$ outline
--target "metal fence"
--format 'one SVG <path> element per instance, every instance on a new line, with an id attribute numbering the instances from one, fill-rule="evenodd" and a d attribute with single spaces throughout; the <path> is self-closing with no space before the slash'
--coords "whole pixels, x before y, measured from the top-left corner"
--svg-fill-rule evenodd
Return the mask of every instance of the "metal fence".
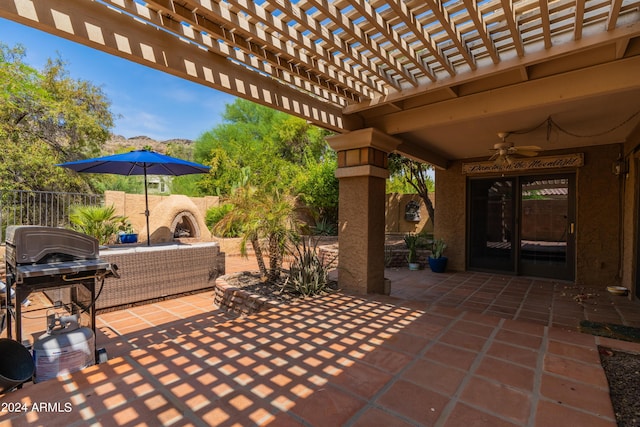
<path id="1" fill-rule="evenodd" d="M 104 196 L 94 194 L 57 192 L 0 190 L 0 227 L 1 239 L 0 244 L 4 244 L 6 227 L 10 225 L 36 225 L 54 227 L 66 227 L 69 223 L 69 214 L 72 207 L 78 205 L 102 205 Z"/>

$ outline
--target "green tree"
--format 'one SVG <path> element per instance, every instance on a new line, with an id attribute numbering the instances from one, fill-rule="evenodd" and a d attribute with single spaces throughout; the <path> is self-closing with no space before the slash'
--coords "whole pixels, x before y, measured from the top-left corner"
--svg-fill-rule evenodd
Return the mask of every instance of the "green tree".
<path id="1" fill-rule="evenodd" d="M 86 179 L 55 166 L 57 163 L 96 155 L 107 138 L 114 121 L 109 110 L 110 102 L 99 88 L 88 82 L 70 78 L 61 59 L 49 60 L 43 70 L 39 71 L 24 63 L 25 52 L 21 46 L 11 48 L 0 44 L 0 179 L 5 189 L 70 191 L 86 191 L 89 187 Z"/>
<path id="2" fill-rule="evenodd" d="M 336 154 L 332 151 L 325 156 L 321 162 L 309 160 L 305 168 L 305 173 L 301 174 L 299 180 L 296 185 L 301 201 L 310 208 L 316 222 L 316 226 L 323 224 L 329 225 L 331 230 L 336 231 L 338 218 L 339 183 L 335 175 L 337 164 Z"/>
<path id="3" fill-rule="evenodd" d="M 213 171 L 200 182 L 203 191 L 228 197 L 249 172 L 249 182 L 265 193 L 279 192 L 286 193 L 293 187 L 303 173 L 309 161 L 320 161 L 330 150 L 325 140 L 328 133 L 300 119 L 248 101 L 239 99 L 227 105 L 223 116 L 224 122 L 213 129 L 201 135 L 195 143 L 194 152 L 195 161 L 211 166 Z"/>
<path id="4" fill-rule="evenodd" d="M 389 155 L 389 167 L 392 178 L 391 182 L 397 185 L 402 181 L 412 189 L 412 193 L 417 193 L 425 204 L 429 217 L 434 225 L 435 221 L 435 211 L 434 206 L 429 196 L 429 192 L 434 190 L 434 182 L 430 175 L 431 166 L 426 163 L 416 161 L 396 154 Z"/>

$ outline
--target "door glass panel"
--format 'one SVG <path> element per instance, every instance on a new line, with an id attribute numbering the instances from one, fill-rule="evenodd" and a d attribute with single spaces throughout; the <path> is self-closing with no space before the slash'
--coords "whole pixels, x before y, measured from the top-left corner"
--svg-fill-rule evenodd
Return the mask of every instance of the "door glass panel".
<path id="1" fill-rule="evenodd" d="M 470 224 L 469 265 L 473 268 L 510 271 L 514 271 L 514 249 L 513 245 L 514 217 L 514 183 L 512 179 L 506 179 L 478 180 L 470 180 Z"/>
<path id="2" fill-rule="evenodd" d="M 548 178 L 542 179 L 533 177 L 521 179 L 521 188 L 520 258 L 522 273 L 539 276 L 558 277 L 558 272 L 567 266 L 567 243 L 570 235 L 569 204 L 569 178 Z"/>

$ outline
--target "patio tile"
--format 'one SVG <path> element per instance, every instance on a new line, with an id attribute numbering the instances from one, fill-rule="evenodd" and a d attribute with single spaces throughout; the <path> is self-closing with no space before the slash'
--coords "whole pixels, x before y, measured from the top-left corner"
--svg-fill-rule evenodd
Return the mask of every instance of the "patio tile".
<path id="1" fill-rule="evenodd" d="M 461 393 L 461 400 L 473 406 L 483 408 L 490 413 L 498 415 L 520 425 L 525 425 L 530 415 L 531 406 L 530 395 L 521 391 L 507 387 L 506 385 L 477 377 L 473 377 Z"/>
<path id="2" fill-rule="evenodd" d="M 457 322 L 452 326 L 450 330 L 479 337 L 486 338 L 492 334 L 494 330 L 494 326 L 486 326 L 478 323 L 461 320 Z"/>
<path id="3" fill-rule="evenodd" d="M 549 353 L 564 357 L 575 359 L 587 363 L 596 364 L 600 364 L 600 358 L 597 349 L 592 346 L 587 347 L 585 346 L 580 346 L 553 340 L 549 340 L 547 349 Z"/>
<path id="4" fill-rule="evenodd" d="M 539 349 L 542 343 L 542 338 L 539 336 L 531 335 L 502 328 L 495 336 L 495 340 L 502 341 L 510 344 L 533 349 Z"/>
<path id="5" fill-rule="evenodd" d="M 627 341 L 615 340 L 610 338 L 602 337 L 597 337 L 596 341 L 597 341 L 598 345 L 620 350 L 628 352 L 640 353 L 640 343 L 629 342 Z"/>
<path id="6" fill-rule="evenodd" d="M 477 313 L 473 312 L 465 312 L 462 317 L 466 321 L 468 321 L 485 325 L 493 327 L 496 326 L 502 322 L 500 318 Z"/>
<path id="7" fill-rule="evenodd" d="M 535 323 L 525 322 L 514 320 L 505 320 L 502 324 L 502 328 L 511 331 L 520 332 L 526 334 L 540 336 L 544 335 L 546 328 L 542 325 Z"/>
<path id="8" fill-rule="evenodd" d="M 544 371 L 558 375 L 598 387 L 607 387 L 607 381 L 602 368 L 599 364 L 589 364 L 551 354 L 546 354 L 544 360 Z"/>
<path id="9" fill-rule="evenodd" d="M 386 384 L 391 380 L 392 376 L 388 373 L 361 363 L 354 363 L 353 365 L 340 369 L 334 369 L 330 372 L 324 371 L 331 375 L 330 382 L 354 394 L 366 399 L 370 399 Z"/>
<path id="10" fill-rule="evenodd" d="M 489 308 L 482 313 L 491 316 L 499 317 L 507 319 L 513 318 L 517 312 L 517 308 L 513 308 L 513 309 L 497 307 L 494 305 Z"/>
<path id="11" fill-rule="evenodd" d="M 377 403 L 384 408 L 402 415 L 422 425 L 433 425 L 450 399 L 440 394 L 403 380 L 399 380 L 392 385 L 383 395 L 378 398 Z"/>
<path id="12" fill-rule="evenodd" d="M 538 357 L 538 352 L 532 349 L 512 345 L 495 341 L 487 351 L 487 355 L 488 355 L 527 367 L 532 368 L 536 368 Z"/>
<path id="13" fill-rule="evenodd" d="M 453 331 L 449 331 L 440 338 L 440 342 L 446 343 L 450 345 L 460 347 L 469 350 L 476 351 L 480 351 L 485 343 L 485 339 L 477 336 L 459 332 Z"/>
<path id="14" fill-rule="evenodd" d="M 98 315 L 97 344 L 108 348 L 109 361 L 62 379 L 27 385 L 9 396 L 13 399 L 69 399 L 74 406 L 72 413 L 60 415 L 46 425 L 115 424 L 127 419 L 149 424 L 196 425 L 208 422 L 229 425 L 417 425 L 463 426 L 559 425 L 615 425 L 607 395 L 608 387 L 597 355 L 597 344 L 632 351 L 640 351 L 640 345 L 579 333 L 574 325 L 559 329 L 547 326 L 555 319 L 577 324 L 583 312 L 558 283 L 482 273 L 448 273 L 437 276 L 424 271 L 393 283 L 392 288 L 419 287 L 421 301 L 374 295 L 363 297 L 338 294 L 237 319 L 213 307 L 210 292 Z M 500 293 L 492 308 L 515 307 L 491 317 L 489 308 L 478 312 L 458 308 L 465 301 L 472 303 L 488 298 L 492 291 Z M 639 306 L 619 303 L 613 308 L 632 320 Z M 30 419 L 43 424 L 42 414 L 10 415 L 16 425 Z M 535 322 L 522 321 L 522 306 L 535 315 Z M 0 424 L 10 416 L 0 413 Z M 402 278 L 403 270 L 390 272 Z"/>
<path id="15" fill-rule="evenodd" d="M 297 415 L 307 422 L 314 426 L 323 427 L 321 426 L 333 427 L 344 424 L 349 419 L 359 410 L 365 406 L 366 402 L 343 392 L 334 387 L 330 386 L 319 390 L 309 396 L 295 401 L 294 405 L 290 409 L 291 412 Z"/>
<path id="16" fill-rule="evenodd" d="M 565 406 L 561 404 L 541 400 L 538 404 L 535 419 L 535 427 L 546 427 L 558 424 L 558 420 L 562 420 L 562 425 L 573 426 L 606 427 L 616 427 L 618 423 L 613 419 L 608 417 L 595 415 Z"/>
<path id="17" fill-rule="evenodd" d="M 423 348 L 431 339 L 414 335 L 406 334 L 402 332 L 393 334 L 390 338 L 383 341 L 382 345 L 401 352 L 412 354 L 417 352 Z"/>
<path id="18" fill-rule="evenodd" d="M 475 371 L 474 374 L 503 383 L 510 386 L 524 390 L 532 390 L 534 385 L 535 377 L 535 370 L 507 362 L 503 360 L 490 357 L 484 357 Z"/>
<path id="19" fill-rule="evenodd" d="M 513 427 L 521 425 L 498 417 L 498 416 L 484 412 L 463 403 L 457 403 L 444 424 L 444 427 L 458 427 L 462 426 L 469 427 Z"/>
<path id="20" fill-rule="evenodd" d="M 415 425 L 406 421 L 397 416 L 384 411 L 378 408 L 370 408 L 357 419 L 353 425 L 355 427 L 387 427 L 391 426 L 398 427 L 409 427 Z"/>
<path id="21" fill-rule="evenodd" d="M 543 374 L 541 384 L 541 394 L 548 399 L 556 402 L 559 404 L 566 405 L 599 415 L 614 418 L 614 412 L 607 388 L 596 387 L 580 382 L 573 381 L 569 379 L 547 374 Z"/>
<path id="22" fill-rule="evenodd" d="M 406 366 L 412 359 L 412 357 L 400 352 L 383 348 L 378 348 L 363 355 L 360 360 L 389 373 L 394 374 L 398 372 Z"/>
<path id="23" fill-rule="evenodd" d="M 575 330 L 564 329 L 556 328 L 551 328 L 549 332 L 548 336 L 550 340 L 554 340 L 560 342 L 571 343 L 576 345 L 591 346 L 595 343 L 595 337 L 589 334 L 582 333 Z"/>
<path id="24" fill-rule="evenodd" d="M 468 370 L 476 358 L 478 354 L 477 352 L 465 350 L 440 343 L 436 343 L 425 352 L 424 357 L 458 369 Z"/>
<path id="25" fill-rule="evenodd" d="M 447 396 L 453 396 L 466 375 L 465 371 L 457 369 L 441 364 L 433 362 L 427 359 L 421 359 L 407 369 L 402 376 L 404 380 L 413 382 L 425 388 L 431 389 Z"/>

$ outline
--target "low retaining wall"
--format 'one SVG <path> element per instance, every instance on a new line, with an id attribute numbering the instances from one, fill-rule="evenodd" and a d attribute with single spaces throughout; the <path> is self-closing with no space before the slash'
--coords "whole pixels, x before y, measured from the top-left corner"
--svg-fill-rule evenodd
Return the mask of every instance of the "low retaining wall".
<path id="1" fill-rule="evenodd" d="M 385 267 L 389 268 L 408 267 L 408 262 L 407 260 L 409 251 L 403 246 L 399 247 L 399 245 L 385 245 Z M 320 258 L 325 261 L 330 268 L 338 268 L 338 262 L 339 250 L 337 244 L 332 245 L 322 246 L 318 247 Z M 428 258 L 431 254 L 431 251 L 427 249 L 419 249 L 416 251 L 418 259 L 417 262 L 424 266 L 428 264 Z"/>
<path id="2" fill-rule="evenodd" d="M 144 246 L 122 249 L 109 248 L 100 252 L 100 258 L 118 266 L 119 279 L 112 277 L 105 279 L 104 286 L 96 302 L 96 310 L 133 305 L 145 301 L 163 299 L 169 296 L 195 292 L 214 287 L 216 278 L 225 273 L 225 254 L 221 252 L 218 243 L 202 243 L 189 245 L 174 244 L 148 247 Z"/>
<path id="3" fill-rule="evenodd" d="M 251 293 L 246 291 L 241 288 L 229 285 L 226 279 L 243 274 L 242 272 L 220 277 L 216 279 L 214 291 L 214 305 L 226 311 L 239 316 L 243 316 L 253 314 L 280 305 L 281 303 L 256 294 Z"/>

